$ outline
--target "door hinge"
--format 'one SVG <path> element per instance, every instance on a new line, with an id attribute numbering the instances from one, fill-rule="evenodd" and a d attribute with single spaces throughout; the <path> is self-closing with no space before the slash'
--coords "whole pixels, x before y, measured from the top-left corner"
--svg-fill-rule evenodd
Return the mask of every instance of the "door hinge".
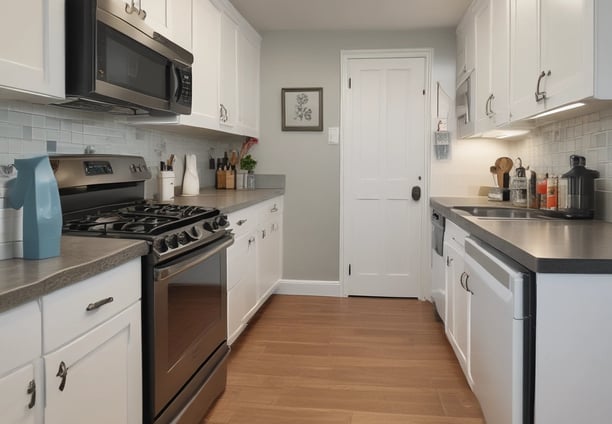
<path id="1" fill-rule="evenodd" d="M 348 78 L 348 88 L 351 89 L 352 87 L 352 79 L 350 78 Z"/>
<path id="2" fill-rule="evenodd" d="M 348 274 L 350 277 L 351 273 L 351 264 L 349 264 L 348 269 Z"/>
<path id="3" fill-rule="evenodd" d="M 424 89 L 423 88 L 422 94 L 425 95 L 426 94 L 426 90 Z"/>

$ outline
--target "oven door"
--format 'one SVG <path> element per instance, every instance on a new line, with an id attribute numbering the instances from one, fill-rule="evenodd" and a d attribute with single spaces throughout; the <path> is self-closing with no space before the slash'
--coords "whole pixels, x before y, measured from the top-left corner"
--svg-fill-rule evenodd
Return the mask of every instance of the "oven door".
<path id="1" fill-rule="evenodd" d="M 233 242 L 233 237 L 227 236 L 205 247 L 156 266 L 154 270 L 154 307 L 153 316 L 154 324 L 155 415 L 157 416 L 214 352 L 227 338 L 226 250 Z"/>

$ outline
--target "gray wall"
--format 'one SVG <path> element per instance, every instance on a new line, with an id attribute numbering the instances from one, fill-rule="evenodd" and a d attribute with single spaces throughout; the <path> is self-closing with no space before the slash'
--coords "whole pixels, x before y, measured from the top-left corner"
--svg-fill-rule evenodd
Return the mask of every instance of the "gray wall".
<path id="1" fill-rule="evenodd" d="M 263 33 L 261 65 L 261 141 L 252 151 L 258 162 L 256 173 L 286 174 L 284 245 L 284 279 L 337 281 L 339 276 L 340 147 L 327 144 L 327 128 L 340 126 L 340 51 L 355 49 L 434 48 L 433 81 L 442 81 L 448 93 L 454 93 L 455 55 L 455 43 L 454 28 L 408 32 L 309 32 L 283 31 Z M 281 132 L 281 87 L 323 87 L 324 132 Z"/>

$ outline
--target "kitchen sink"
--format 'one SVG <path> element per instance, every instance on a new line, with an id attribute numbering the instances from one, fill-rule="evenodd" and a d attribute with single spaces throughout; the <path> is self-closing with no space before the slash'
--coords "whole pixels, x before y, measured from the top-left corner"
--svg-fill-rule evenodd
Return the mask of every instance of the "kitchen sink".
<path id="1" fill-rule="evenodd" d="M 483 207 L 477 206 L 457 206 L 452 209 L 463 211 L 480 219 L 502 220 L 514 220 L 537 219 L 557 219 L 546 215 L 547 212 L 536 210 L 517 208 Z"/>

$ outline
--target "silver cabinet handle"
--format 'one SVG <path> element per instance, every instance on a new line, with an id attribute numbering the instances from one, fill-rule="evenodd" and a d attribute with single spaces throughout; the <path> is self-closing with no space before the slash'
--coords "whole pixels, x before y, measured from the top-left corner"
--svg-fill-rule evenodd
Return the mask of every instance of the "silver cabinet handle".
<path id="1" fill-rule="evenodd" d="M 30 396 L 30 401 L 28 404 L 28 409 L 32 409 L 35 406 L 36 402 L 36 385 L 34 380 L 31 380 L 28 385 L 27 392 Z"/>
<path id="2" fill-rule="evenodd" d="M 266 229 L 262 230 L 262 238 L 263 240 L 266 236 L 266 230 L 264 230 Z"/>
<path id="3" fill-rule="evenodd" d="M 493 94 L 492 94 L 488 97 L 485 108 L 485 113 L 487 117 L 490 117 L 494 115 L 495 114 L 493 110 L 492 109 L 492 102 L 495 98 Z"/>
<path id="4" fill-rule="evenodd" d="M 453 262 L 453 258 L 452 258 L 448 256 L 447 257 L 446 262 L 447 266 L 451 266 L 449 265 Z"/>
<path id="5" fill-rule="evenodd" d="M 91 311 L 99 308 L 114 301 L 114 297 L 107 297 L 107 298 L 99 300 L 99 301 L 92 303 L 91 303 L 86 307 L 86 311 Z"/>
<path id="6" fill-rule="evenodd" d="M 58 372 L 57 372 L 56 376 L 60 378 L 61 380 L 59 387 L 59 391 L 63 391 L 65 387 L 68 370 L 68 368 L 65 363 L 66 362 L 62 361 L 59 366 Z"/>
<path id="7" fill-rule="evenodd" d="M 273 213 L 278 211 L 280 209 L 278 209 L 276 204 L 275 203 L 273 207 L 270 211 L 272 212 L 273 212 Z"/>
<path id="8" fill-rule="evenodd" d="M 138 1 L 138 7 L 136 7 L 135 2 L 135 0 L 131 0 L 131 4 L 126 4 L 125 9 L 125 11 L 129 14 L 136 12 L 138 17 L 140 17 L 142 20 L 146 19 L 147 14 L 145 10 L 142 9 L 141 0 Z"/>
<path id="9" fill-rule="evenodd" d="M 222 104 L 220 104 L 220 121 L 223 122 L 227 122 L 229 118 L 229 116 L 228 109 Z"/>
<path id="10" fill-rule="evenodd" d="M 247 219 L 242 219 L 238 221 L 235 223 L 239 226 L 241 226 L 247 222 Z"/>
<path id="11" fill-rule="evenodd" d="M 535 98 L 536 102 L 539 102 L 545 99 L 546 99 L 546 91 L 540 91 L 540 85 L 543 78 L 551 75 L 551 71 L 549 70 L 547 74 L 544 70 L 541 72 L 538 78 L 536 90 L 535 94 Z"/>

